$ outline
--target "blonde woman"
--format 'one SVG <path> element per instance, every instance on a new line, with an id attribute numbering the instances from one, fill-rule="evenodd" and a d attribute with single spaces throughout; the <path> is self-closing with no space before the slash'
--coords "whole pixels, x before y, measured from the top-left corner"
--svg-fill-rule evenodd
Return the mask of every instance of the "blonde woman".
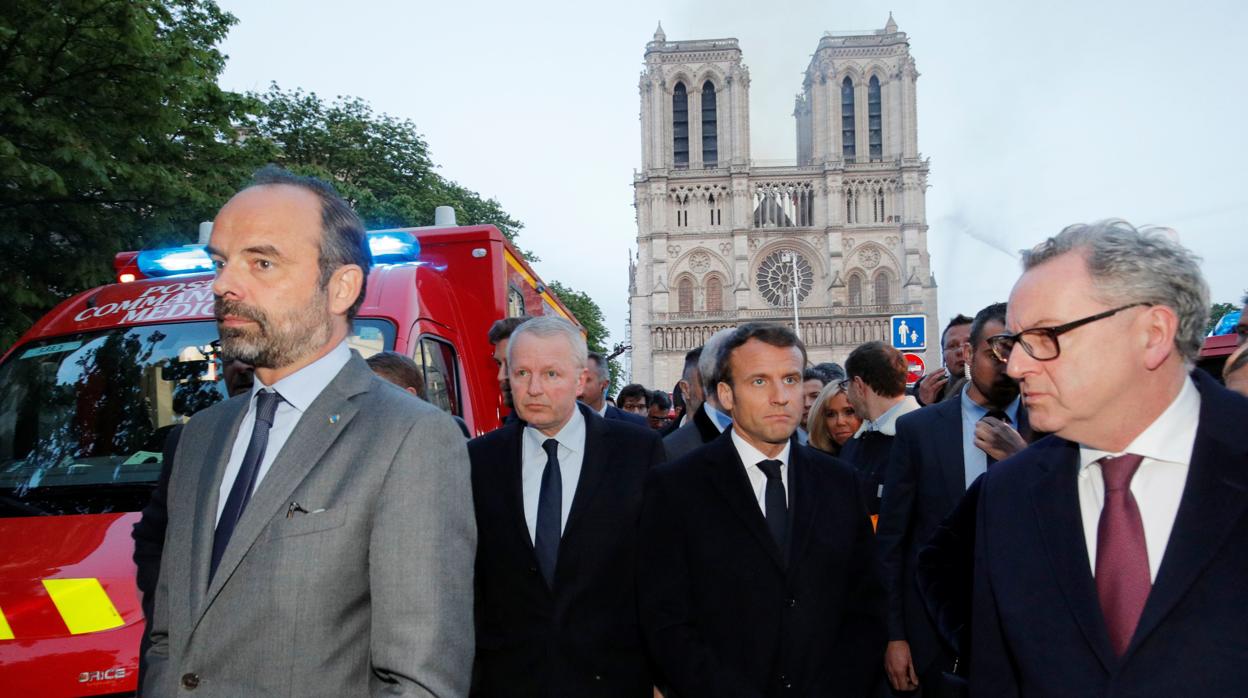
<path id="1" fill-rule="evenodd" d="M 862 422 L 849 402 L 845 390 L 846 381 L 835 381 L 825 386 L 814 401 L 808 417 L 806 426 L 809 436 L 809 445 L 832 455 L 839 455 L 841 448 L 858 430 Z"/>

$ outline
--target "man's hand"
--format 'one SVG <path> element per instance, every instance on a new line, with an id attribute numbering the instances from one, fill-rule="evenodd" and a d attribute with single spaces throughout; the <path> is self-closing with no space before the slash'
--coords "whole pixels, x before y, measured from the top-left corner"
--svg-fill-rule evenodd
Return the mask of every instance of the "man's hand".
<path id="1" fill-rule="evenodd" d="M 887 642 L 885 658 L 885 668 L 888 679 L 893 689 L 899 691 L 912 691 L 918 689 L 919 683 L 912 659 L 909 644 L 903 640 Z"/>
<path id="2" fill-rule="evenodd" d="M 925 375 L 919 385 L 918 398 L 923 405 L 934 404 L 939 401 L 939 397 L 949 380 L 949 373 L 943 369 L 934 374 Z"/>
<path id="3" fill-rule="evenodd" d="M 974 444 L 990 456 L 998 461 L 1002 460 L 1026 448 L 1027 443 L 1012 426 L 994 417 L 985 417 L 976 424 Z"/>

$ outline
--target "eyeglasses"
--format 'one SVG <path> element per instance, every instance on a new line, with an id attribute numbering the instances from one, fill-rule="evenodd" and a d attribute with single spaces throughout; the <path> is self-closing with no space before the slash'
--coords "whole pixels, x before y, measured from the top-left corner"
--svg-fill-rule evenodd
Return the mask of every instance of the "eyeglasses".
<path id="1" fill-rule="evenodd" d="M 1136 302 L 1054 327 L 1041 327 L 1024 330 L 1016 334 L 1002 334 L 989 337 L 986 341 L 994 356 L 1002 362 L 1008 362 L 1015 344 L 1021 345 L 1027 354 L 1037 361 L 1050 361 L 1058 358 L 1061 351 L 1058 336 L 1087 324 L 1110 317 L 1124 310 L 1138 306 L 1151 306 L 1152 303 Z"/>

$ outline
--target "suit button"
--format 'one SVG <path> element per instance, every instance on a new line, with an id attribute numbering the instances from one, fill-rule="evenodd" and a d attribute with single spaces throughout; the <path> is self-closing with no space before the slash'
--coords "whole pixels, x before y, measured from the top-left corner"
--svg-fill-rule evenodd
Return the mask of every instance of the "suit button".
<path id="1" fill-rule="evenodd" d="M 787 601 L 787 605 L 791 608 L 795 608 L 797 604 L 797 602 L 795 598 L 789 598 Z"/>
<path id="2" fill-rule="evenodd" d="M 782 675 L 779 677 L 782 688 L 787 689 L 785 690 L 793 688 L 791 682 L 788 678 L 787 675 Z"/>
<path id="3" fill-rule="evenodd" d="M 593 676 L 594 681 L 602 681 L 602 676 L 597 674 Z"/>
<path id="4" fill-rule="evenodd" d="M 194 673 L 186 673 L 181 678 L 181 683 L 182 687 L 188 690 L 194 690 L 199 686 L 200 680 L 199 676 Z"/>

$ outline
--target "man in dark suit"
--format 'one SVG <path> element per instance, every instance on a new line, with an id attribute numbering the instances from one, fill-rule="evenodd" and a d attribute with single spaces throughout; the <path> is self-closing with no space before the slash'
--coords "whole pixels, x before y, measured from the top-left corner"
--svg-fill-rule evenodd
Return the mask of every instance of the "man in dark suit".
<path id="1" fill-rule="evenodd" d="M 919 409 L 917 401 L 905 392 L 907 365 L 900 351 L 880 341 L 872 341 L 860 345 L 851 352 L 845 363 L 846 376 L 845 385 L 846 395 L 856 414 L 864 419 L 855 436 L 845 443 L 840 455 L 841 459 L 853 466 L 857 473 L 863 498 L 871 515 L 878 515 L 886 472 L 896 431 L 896 422 L 900 416 Z"/>
<path id="2" fill-rule="evenodd" d="M 636 594 L 637 528 L 646 473 L 663 459 L 661 439 L 650 429 L 619 420 L 604 420 L 576 399 L 585 384 L 586 347 L 578 329 L 560 318 L 546 317 L 528 320 L 512 334 L 507 358 L 515 408 L 522 420 L 471 441 L 469 447 L 479 539 L 476 562 L 476 612 L 477 642 L 472 696 L 611 696 L 649 698 L 653 684 L 638 621 Z"/>
<path id="3" fill-rule="evenodd" d="M 714 333 L 704 344 L 701 352 L 696 359 L 696 370 L 691 371 L 687 355 L 683 380 L 687 381 L 689 385 L 700 385 L 700 405 L 696 408 L 691 407 L 687 423 L 663 439 L 668 460 L 674 460 L 717 438 L 731 423 L 732 419 L 729 411 L 720 403 L 716 390 L 717 352 L 723 341 L 734 331 L 731 327 Z"/>
<path id="4" fill-rule="evenodd" d="M 798 443 L 794 436 L 803 407 L 802 375 L 806 351 L 791 330 L 779 325 L 748 323 L 733 331 L 719 351 L 718 398 L 734 415 L 733 427 L 713 442 L 651 472 L 642 513 L 640 591 L 642 621 L 653 657 L 673 696 L 718 698 L 777 696 L 863 697 L 877 668 L 884 641 L 882 591 L 874 564 L 872 530 L 851 469 L 835 459 Z"/>
<path id="5" fill-rule="evenodd" d="M 1172 240 L 1173 231 L 1137 230 L 1122 220 L 1072 226 L 1023 255 L 1024 273 L 1010 294 L 1007 335 L 992 337 L 989 344 L 1019 382 L 1033 428 L 1054 433 L 992 468 L 982 480 L 976 535 L 971 695 L 985 697 L 1228 696 L 1246 693 L 1241 669 L 1248 660 L 1248 626 L 1243 619 L 1248 593 L 1248 443 L 1242 437 L 1248 404 L 1199 371 L 1188 374 L 1201 346 L 1210 302 L 1196 257 Z"/>
<path id="6" fill-rule="evenodd" d="M 600 416 L 606 419 L 620 420 L 628 422 L 644 427 L 649 427 L 647 420 L 639 415 L 624 411 L 613 405 L 606 402 L 606 391 L 610 383 L 609 371 L 606 360 L 602 355 L 596 352 L 589 352 L 586 366 L 588 370 L 585 387 L 581 399 L 583 403 Z"/>
<path id="7" fill-rule="evenodd" d="M 1029 433 L 1025 411 L 1020 404 L 1018 386 L 988 347 L 987 338 L 1005 331 L 1006 303 L 997 303 L 984 308 L 973 318 L 964 357 L 972 376 L 958 400 L 947 400 L 899 417 L 886 476 L 877 536 L 877 546 L 888 596 L 889 642 L 883 663 L 893 690 L 908 691 L 939 684 L 943 672 L 952 669 L 955 660 L 942 645 L 914 581 L 918 554 L 939 523 L 956 507 L 968 486 L 994 463 L 1027 446 L 1020 433 Z"/>

